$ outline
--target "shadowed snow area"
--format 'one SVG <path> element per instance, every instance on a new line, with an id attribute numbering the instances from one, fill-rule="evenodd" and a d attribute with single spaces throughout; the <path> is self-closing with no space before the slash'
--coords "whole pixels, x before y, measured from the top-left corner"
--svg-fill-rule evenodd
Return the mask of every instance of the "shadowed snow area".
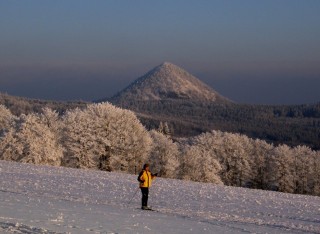
<path id="1" fill-rule="evenodd" d="M 320 233 L 320 198 L 316 197 L 221 186 L 210 184 L 158 178 L 154 182 L 150 190 L 149 203 L 157 212 L 140 210 L 140 192 L 137 188 L 138 183 L 134 175 L 96 171 L 34 165 L 0 161 L 0 233 L 249 233 Z"/>

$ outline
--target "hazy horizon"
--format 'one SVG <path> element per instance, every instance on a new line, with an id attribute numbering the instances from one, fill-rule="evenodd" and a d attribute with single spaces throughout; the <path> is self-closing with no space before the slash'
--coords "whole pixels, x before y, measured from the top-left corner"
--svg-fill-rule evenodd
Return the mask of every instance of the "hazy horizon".
<path id="1" fill-rule="evenodd" d="M 291 0 L 258 2 L 253 0 L 235 1 L 213 1 L 203 2 L 182 0 L 168 1 L 97 1 L 40 1 L 32 0 L 25 2 L 13 0 L 2 0 L 0 4 L 0 91 L 12 95 L 43 99 L 62 100 L 85 100 L 89 101 L 112 96 L 151 69 L 165 61 L 176 64 L 200 79 L 222 95 L 238 103 L 267 104 L 292 104 L 315 103 L 320 101 L 320 44 L 320 1 L 314 0 L 301 1 Z"/>

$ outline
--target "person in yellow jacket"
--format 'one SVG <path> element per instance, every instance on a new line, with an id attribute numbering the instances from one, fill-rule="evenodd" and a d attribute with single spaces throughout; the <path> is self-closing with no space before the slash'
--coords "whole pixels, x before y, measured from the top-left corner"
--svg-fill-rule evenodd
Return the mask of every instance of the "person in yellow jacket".
<path id="1" fill-rule="evenodd" d="M 138 177 L 138 179 L 140 183 L 140 187 L 142 195 L 142 205 L 141 209 L 145 210 L 149 210 L 152 209 L 148 207 L 148 200 L 149 188 L 151 185 L 152 181 L 157 175 L 158 174 L 153 174 L 151 173 L 149 168 L 149 164 L 144 164 L 143 168 Z"/>

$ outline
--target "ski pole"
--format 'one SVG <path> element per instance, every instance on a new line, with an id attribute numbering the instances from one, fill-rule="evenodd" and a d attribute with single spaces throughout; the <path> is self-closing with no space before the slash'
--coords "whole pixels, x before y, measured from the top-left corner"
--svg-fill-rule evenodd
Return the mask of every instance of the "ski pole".
<path id="1" fill-rule="evenodd" d="M 134 194 L 128 203 L 129 205 L 137 193 L 139 189 L 139 187 L 138 187 L 135 192 Z"/>

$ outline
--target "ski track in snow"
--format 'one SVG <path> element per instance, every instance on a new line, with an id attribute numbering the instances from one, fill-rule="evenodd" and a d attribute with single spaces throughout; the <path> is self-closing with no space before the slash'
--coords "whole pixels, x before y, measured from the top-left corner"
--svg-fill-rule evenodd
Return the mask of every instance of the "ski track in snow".
<path id="1" fill-rule="evenodd" d="M 150 189 L 149 204 L 159 212 L 139 210 L 141 196 L 135 175 L 58 167 L 40 166 L 10 162 L 0 161 L 0 233 L 165 233 L 320 233 L 320 197 L 297 195 L 266 191 L 231 187 L 177 180 L 157 178 Z M 137 192 L 129 205 L 129 202 L 137 190 Z"/>

